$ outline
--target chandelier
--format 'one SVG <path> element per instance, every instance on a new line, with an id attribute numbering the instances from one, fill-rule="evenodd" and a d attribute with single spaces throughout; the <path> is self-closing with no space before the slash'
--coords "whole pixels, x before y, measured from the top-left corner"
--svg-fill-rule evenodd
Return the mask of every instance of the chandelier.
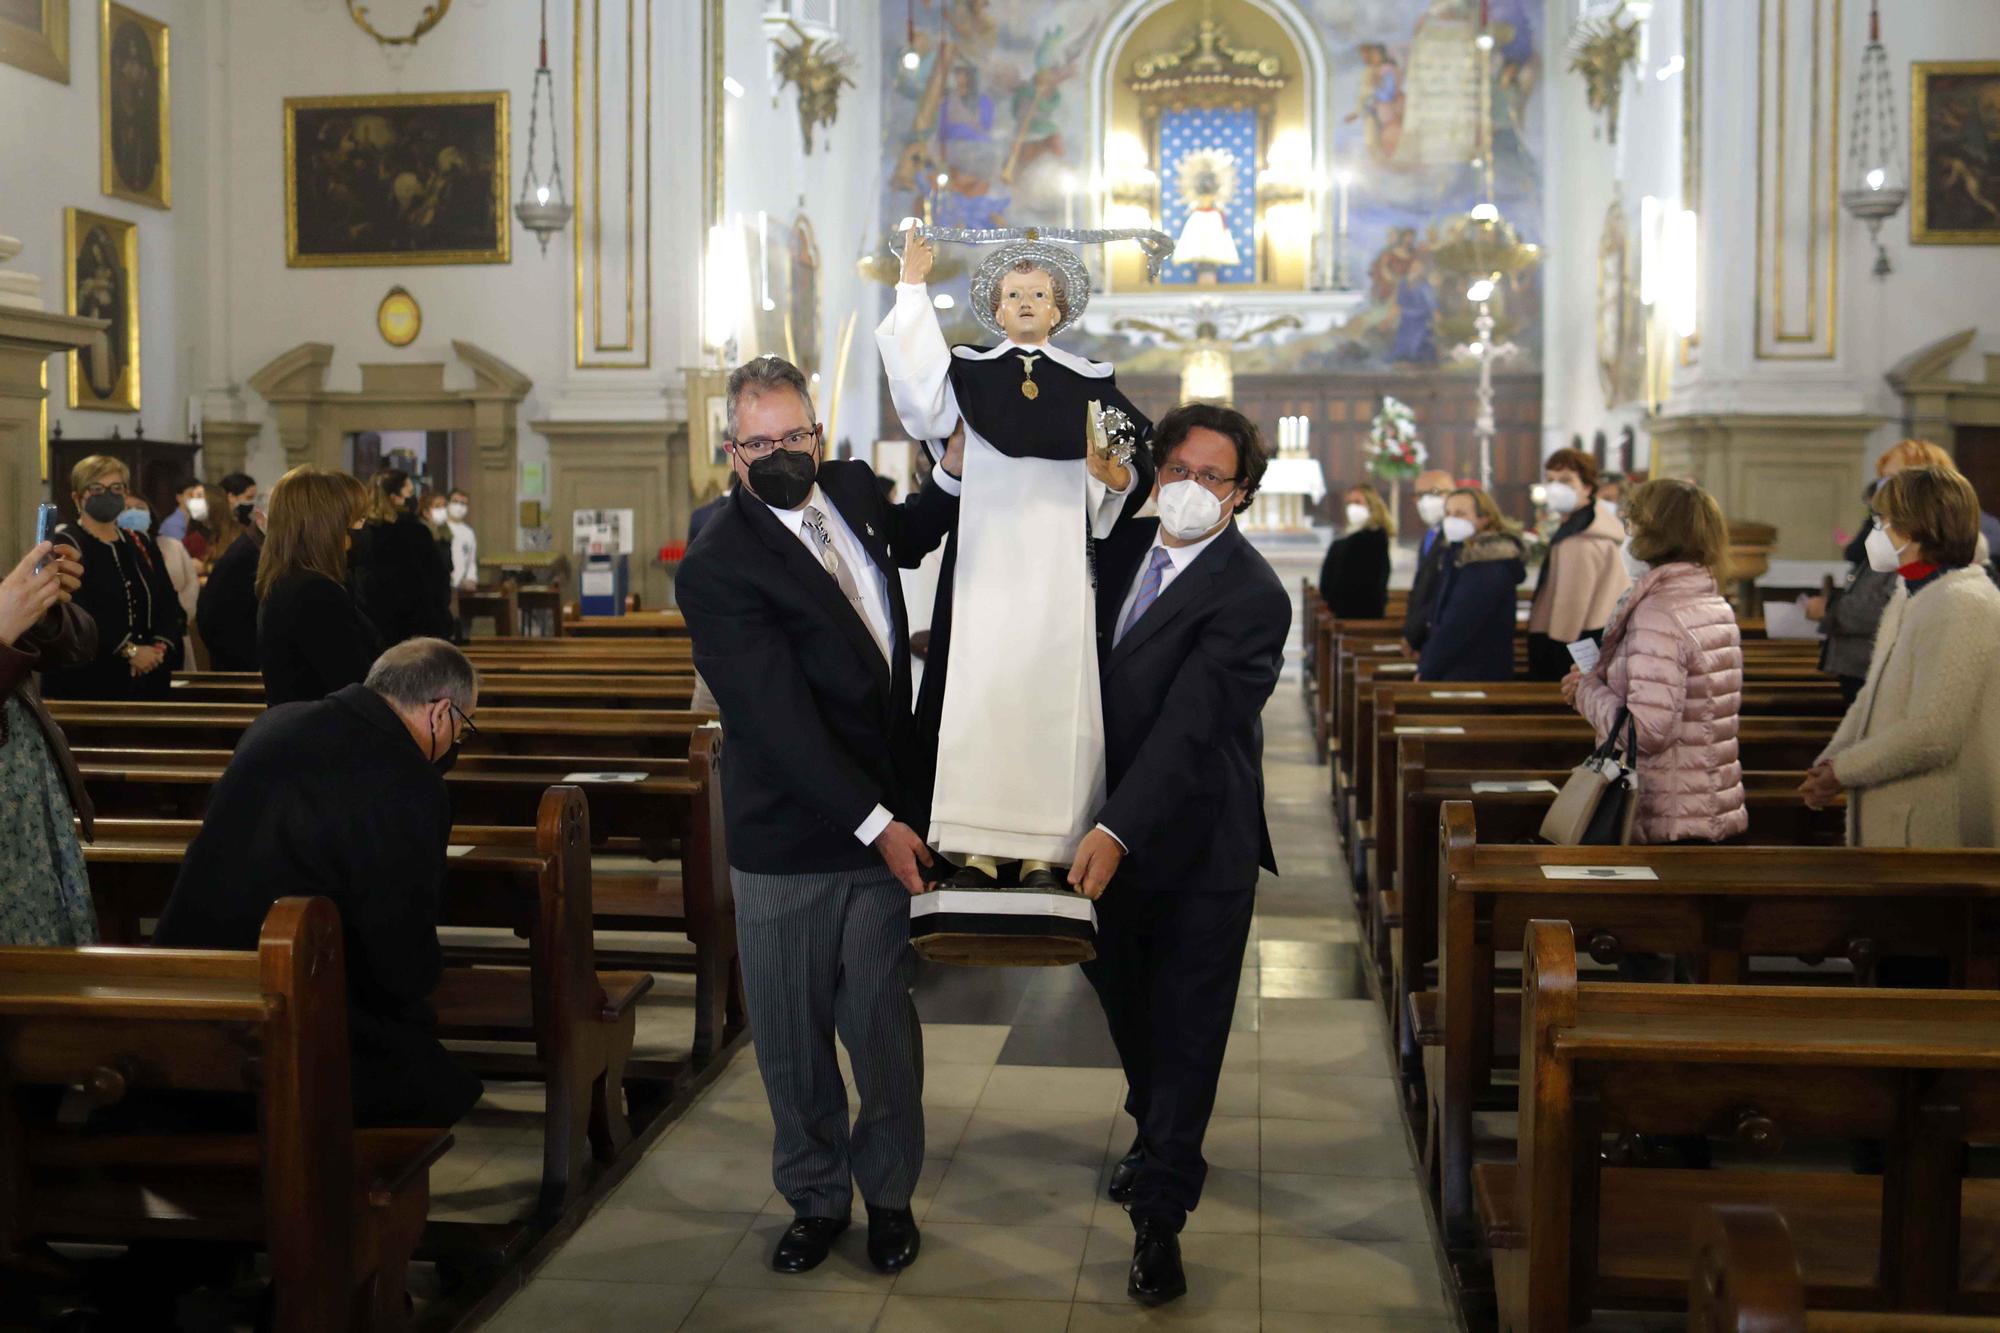
<path id="1" fill-rule="evenodd" d="M 521 225 L 534 233 L 545 256 L 549 240 L 565 228 L 574 210 L 564 197 L 559 154 L 559 139 L 552 77 L 547 58 L 546 0 L 542 0 L 539 63 L 533 79 L 529 141 L 521 195 L 514 212 Z M 537 166 L 537 148 L 541 107 L 546 99 L 550 124 L 547 170 Z"/>
<path id="2" fill-rule="evenodd" d="M 1895 112 L 1893 81 L 1886 52 L 1881 42 L 1878 4 L 1870 3 L 1870 42 L 1861 57 L 1847 167 L 1847 185 L 1839 197 L 1843 206 L 1851 215 L 1865 223 L 1879 252 L 1872 272 L 1880 279 L 1892 271 L 1888 253 L 1880 238 L 1881 225 L 1900 210 L 1907 197 L 1907 182 Z"/>

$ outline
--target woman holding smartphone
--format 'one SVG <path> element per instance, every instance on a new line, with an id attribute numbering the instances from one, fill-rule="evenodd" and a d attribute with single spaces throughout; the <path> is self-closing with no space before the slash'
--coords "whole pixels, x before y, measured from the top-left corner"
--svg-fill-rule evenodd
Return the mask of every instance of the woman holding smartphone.
<path id="1" fill-rule="evenodd" d="M 94 455 L 82 459 L 71 472 L 71 485 L 80 518 L 55 530 L 55 539 L 82 552 L 83 576 L 73 599 L 97 624 L 97 650 L 89 661 L 43 673 L 42 692 L 49 698 L 113 700 L 163 700 L 169 697 L 172 671 L 181 668 L 186 619 L 160 549 L 145 531 L 119 522 L 126 510 L 131 477 L 125 464 L 112 456 Z"/>

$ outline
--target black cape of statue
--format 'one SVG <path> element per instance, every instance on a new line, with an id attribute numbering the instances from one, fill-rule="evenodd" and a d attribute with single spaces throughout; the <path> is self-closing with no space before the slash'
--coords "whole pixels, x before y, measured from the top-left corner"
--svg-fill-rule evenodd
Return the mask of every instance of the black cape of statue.
<path id="1" fill-rule="evenodd" d="M 953 355 L 950 377 L 963 417 L 982 438 L 1008 457 L 1059 460 L 1084 459 L 1090 446 L 1087 407 L 1092 400 L 1124 412 L 1134 424 L 1137 446 L 1130 464 L 1136 475 L 1117 522 L 1120 527 L 1131 521 L 1151 496 L 1155 472 L 1150 452 L 1151 420 L 1117 389 L 1114 375 L 1097 378 L 1081 375 L 1046 356 L 1037 356 L 1032 376 L 1038 392 L 1032 401 L 1021 394 L 1023 351 L 1014 349 L 986 360 Z M 927 832 L 930 797 L 934 784 L 952 624 L 958 529 L 954 522 L 941 562 L 921 685 L 916 702 L 917 735 L 922 738 L 914 759 L 916 771 L 911 790 L 922 793 L 924 824 L 912 826 Z M 943 456 L 944 440 L 926 442 L 934 458 Z M 1050 756 L 1051 764 L 1068 764 L 1067 757 Z M 1079 537 L 1089 540 L 1088 518 Z M 1033 551 L 1022 551 L 1022 559 L 1033 559 Z"/>
<path id="2" fill-rule="evenodd" d="M 967 348 L 978 356 L 967 356 L 954 349 L 949 376 L 962 414 L 971 427 L 1001 453 L 1011 457 L 1068 460 L 1084 458 L 1090 445 L 1088 406 L 1092 400 L 1121 411 L 1130 419 L 1142 445 L 1151 434 L 1151 421 L 1118 390 L 1114 375 L 1097 378 L 1080 374 L 1048 356 L 1013 347 L 989 358 L 987 348 Z M 1021 392 L 1025 382 L 1035 384 L 1036 396 L 1030 399 Z M 1023 363 L 1032 356 L 1032 372 L 1024 371 Z"/>

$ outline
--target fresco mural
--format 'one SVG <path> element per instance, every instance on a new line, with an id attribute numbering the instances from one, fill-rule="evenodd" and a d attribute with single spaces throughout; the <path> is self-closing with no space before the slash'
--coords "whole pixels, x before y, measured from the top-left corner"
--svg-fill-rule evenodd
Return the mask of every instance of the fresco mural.
<path id="1" fill-rule="evenodd" d="M 1355 175 L 1350 201 L 1349 268 L 1367 303 L 1348 325 L 1332 335 L 1237 352 L 1236 373 L 1330 370 L 1435 372 L 1450 363 L 1451 338 L 1442 327 L 1466 312 L 1463 294 L 1442 284 L 1431 255 L 1448 225 L 1483 198 L 1483 172 L 1473 166 L 1480 104 L 1475 47 L 1481 0 L 1293 0 L 1320 43 L 1329 77 L 1333 160 Z M 883 218 L 922 214 L 927 200 L 941 226 L 1081 225 L 1088 213 L 1074 192 L 1091 177 L 1089 68 L 1104 23 L 1116 7 L 1105 0 L 1039 0 L 1034 4 L 1002 4 L 994 0 L 915 0 L 917 67 L 904 67 L 906 6 L 882 5 L 885 60 Z M 1495 201 L 1526 241 L 1541 240 L 1540 89 L 1547 54 L 1534 0 L 1487 0 L 1494 39 L 1490 86 Z M 1540 364 L 1540 277 L 1532 270 L 1506 284 L 1501 299 L 1510 336 L 1523 350 L 1517 370 Z M 1071 334 L 1065 341 L 1081 353 L 1116 361 L 1122 371 L 1166 370 L 1179 363 L 1176 350 Z M 951 334 L 979 341 L 969 316 Z M 1231 0 L 1216 0 L 1215 16 L 1227 23 Z M 1127 78 L 1129 60 L 1111 73 Z"/>

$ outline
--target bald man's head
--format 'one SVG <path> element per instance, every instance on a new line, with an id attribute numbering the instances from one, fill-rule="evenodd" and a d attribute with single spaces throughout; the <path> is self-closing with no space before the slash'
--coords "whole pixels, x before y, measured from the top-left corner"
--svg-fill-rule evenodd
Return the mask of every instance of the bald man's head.
<path id="1" fill-rule="evenodd" d="M 1450 472 L 1439 469 L 1429 469 L 1419 474 L 1414 483 L 1414 490 L 1417 495 L 1435 494 L 1441 497 L 1446 496 L 1457 487 L 1455 480 Z"/>

